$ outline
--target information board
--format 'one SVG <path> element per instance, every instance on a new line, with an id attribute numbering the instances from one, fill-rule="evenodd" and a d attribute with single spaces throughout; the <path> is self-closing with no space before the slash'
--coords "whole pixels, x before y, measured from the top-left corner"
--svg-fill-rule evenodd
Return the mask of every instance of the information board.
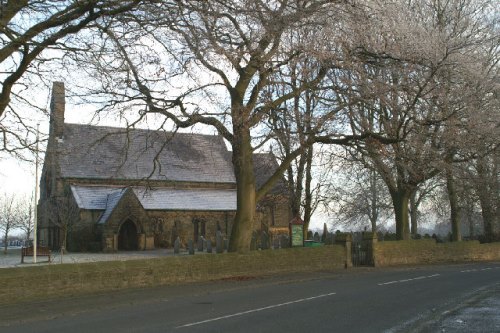
<path id="1" fill-rule="evenodd" d="M 303 243 L 303 225 L 291 225 L 291 231 L 292 247 L 297 246 L 304 246 Z"/>

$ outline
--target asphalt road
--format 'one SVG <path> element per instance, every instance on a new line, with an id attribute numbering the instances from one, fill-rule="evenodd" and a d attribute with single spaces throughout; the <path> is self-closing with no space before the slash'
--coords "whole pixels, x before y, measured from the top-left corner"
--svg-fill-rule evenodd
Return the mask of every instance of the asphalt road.
<path id="1" fill-rule="evenodd" d="M 460 322 L 458 309 L 474 301 L 478 302 L 493 299 L 487 306 L 499 307 L 500 263 L 471 264 L 380 269 L 358 268 L 336 273 L 316 273 L 252 279 L 244 281 L 217 281 L 209 283 L 125 291 L 82 297 L 39 302 L 32 304 L 21 304 L 0 308 L 0 332 L 206 332 L 413 332 L 455 331 Z M 500 332 L 500 308 L 493 310 L 493 316 L 484 323 L 469 327 L 463 326 L 465 332 Z M 453 321 L 455 326 L 443 326 L 446 320 Z"/>

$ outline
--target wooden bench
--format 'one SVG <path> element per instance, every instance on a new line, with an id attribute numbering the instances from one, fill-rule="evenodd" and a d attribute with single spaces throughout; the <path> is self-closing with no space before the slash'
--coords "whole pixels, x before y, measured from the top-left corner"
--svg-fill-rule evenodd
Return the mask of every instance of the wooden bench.
<path id="1" fill-rule="evenodd" d="M 45 246 L 37 246 L 37 257 L 45 256 L 48 257 L 48 261 L 50 262 L 51 258 L 51 252 L 49 248 Z M 24 257 L 27 256 L 33 256 L 34 254 L 34 250 L 33 246 L 29 246 L 31 247 L 23 247 L 21 253 L 22 257 L 21 259 L 21 263 L 24 263 Z"/>

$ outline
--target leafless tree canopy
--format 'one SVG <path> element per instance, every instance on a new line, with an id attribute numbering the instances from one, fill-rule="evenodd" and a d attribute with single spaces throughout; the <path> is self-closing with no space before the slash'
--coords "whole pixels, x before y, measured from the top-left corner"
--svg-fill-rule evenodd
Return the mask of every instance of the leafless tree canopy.
<path id="1" fill-rule="evenodd" d="M 64 0 L 6 0 L 0 2 L 0 72 L 1 78 L 0 101 L 0 152 L 4 152 L 25 158 L 23 151 L 35 149 L 35 135 L 36 127 L 29 121 L 32 117 L 22 112 L 22 108 L 32 107 L 39 112 L 43 112 L 43 107 L 36 103 L 29 94 L 34 89 L 31 76 L 42 76 L 50 71 L 48 65 L 51 59 L 62 56 L 60 51 L 73 51 L 72 36 L 81 31 L 108 17 L 117 15 L 138 6 L 142 1 L 136 0 L 86 0 L 82 1 Z"/>
<path id="2" fill-rule="evenodd" d="M 446 175 L 450 204 L 453 211 L 458 173 L 496 180 L 498 191 L 499 83 L 499 2 L 492 0 L 457 0 L 337 1 L 327 0 L 153 1 L 2 1 L 0 60 L 4 68 L 0 104 L 0 129 L 3 135 L 4 151 L 16 152 L 19 147 L 30 147 L 32 127 L 20 114 L 11 99 L 21 99 L 29 81 L 22 81 L 25 76 L 44 73 L 49 59 L 58 61 L 59 69 L 83 101 L 97 103 L 99 112 L 115 112 L 132 127 L 144 120 L 157 129 L 176 129 L 202 125 L 211 127 L 231 145 L 238 192 L 237 211 L 230 248 L 235 251 L 247 250 L 256 203 L 288 169 L 288 179 L 295 180 L 296 203 L 302 201 L 303 185 L 311 184 L 307 169 L 312 163 L 314 143 L 347 145 L 352 159 L 376 173 L 384 182 L 391 197 L 399 239 L 409 238 L 408 204 L 420 186 L 437 175 Z M 274 176 L 260 188 L 256 188 L 252 156 L 253 151 L 280 144 L 281 164 Z M 498 210 L 498 203 L 483 202 L 484 212 Z M 467 166 L 459 173 L 456 162 Z M 305 197 L 306 207 L 315 200 Z M 295 159 L 297 168 L 290 167 Z"/>

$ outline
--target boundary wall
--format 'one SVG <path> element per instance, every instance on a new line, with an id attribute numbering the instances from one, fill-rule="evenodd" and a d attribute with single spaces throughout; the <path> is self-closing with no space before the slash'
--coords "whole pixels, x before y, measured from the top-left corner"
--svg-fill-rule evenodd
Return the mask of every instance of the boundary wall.
<path id="1" fill-rule="evenodd" d="M 296 248 L 260 251 L 253 251 L 243 254 L 234 253 L 172 256 L 154 259 L 100 262 L 76 264 L 52 264 L 41 266 L 20 267 L 4 269 L 0 269 L 0 280 L 2 284 L 0 291 L 0 304 L 13 302 L 109 291 L 127 288 L 150 287 L 173 284 L 226 279 L 246 279 L 273 274 L 318 271 L 331 271 L 344 268 L 346 255 L 345 247 L 338 245 L 310 248 Z"/>

